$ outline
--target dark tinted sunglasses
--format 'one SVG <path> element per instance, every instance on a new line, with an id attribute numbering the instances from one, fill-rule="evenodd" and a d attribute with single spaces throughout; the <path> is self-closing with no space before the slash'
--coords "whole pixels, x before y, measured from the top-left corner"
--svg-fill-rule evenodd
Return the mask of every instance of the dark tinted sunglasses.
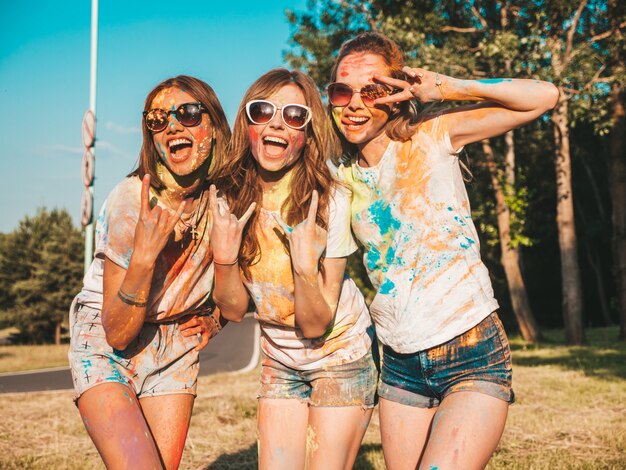
<path id="1" fill-rule="evenodd" d="M 201 103 L 197 102 L 181 104 L 177 109 L 168 111 L 158 108 L 151 109 L 142 113 L 145 120 L 146 127 L 153 132 L 160 132 L 167 128 L 169 116 L 173 114 L 179 123 L 186 127 L 193 127 L 198 125 L 201 121 L 202 117 L 202 113 L 207 113 L 208 111 Z"/>
<path id="2" fill-rule="evenodd" d="M 281 110 L 281 116 L 284 123 L 290 128 L 298 130 L 303 129 L 311 119 L 312 115 L 309 107 L 299 104 L 286 104 L 282 107 L 278 107 L 272 102 L 264 100 L 252 100 L 247 103 L 245 108 L 248 119 L 255 124 L 265 124 L 271 121 L 274 117 L 277 110 Z"/>
<path id="3" fill-rule="evenodd" d="M 366 85 L 359 90 L 355 90 L 350 86 L 344 83 L 335 82 L 328 85 L 327 90 L 329 100 L 332 105 L 342 107 L 347 106 L 350 102 L 354 93 L 360 94 L 363 104 L 368 107 L 374 107 L 374 100 L 385 97 L 395 93 L 397 91 L 380 84 L 375 83 Z"/>

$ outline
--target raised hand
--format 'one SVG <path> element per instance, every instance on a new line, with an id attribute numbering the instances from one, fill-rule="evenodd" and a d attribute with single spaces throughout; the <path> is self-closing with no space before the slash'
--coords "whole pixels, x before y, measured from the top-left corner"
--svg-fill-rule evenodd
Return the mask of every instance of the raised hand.
<path id="1" fill-rule="evenodd" d="M 165 246 L 182 214 L 185 208 L 186 201 L 182 201 L 175 213 L 163 209 L 156 204 L 152 209 L 150 206 L 150 175 L 146 174 L 142 179 L 141 200 L 141 204 L 138 223 L 135 230 L 134 241 L 134 257 L 140 257 L 143 262 L 153 265 L 159 255 Z"/>
<path id="2" fill-rule="evenodd" d="M 403 91 L 376 100 L 375 105 L 386 104 L 415 99 L 421 102 L 442 101 L 444 97 L 444 83 L 449 77 L 419 68 L 413 68 L 406 66 L 402 69 L 406 76 L 406 80 L 392 78 L 387 76 L 379 75 L 374 76 L 375 80 Z"/>
<path id="3" fill-rule="evenodd" d="M 316 217 L 319 197 L 317 191 L 314 190 L 311 197 L 311 201 L 307 217 L 306 219 L 293 228 L 286 224 L 277 213 L 274 217 L 283 230 L 289 242 L 293 268 L 296 273 L 308 275 L 317 273 L 319 260 L 326 247 L 327 241 L 327 231 L 321 227 L 316 222 Z"/>
<path id="4" fill-rule="evenodd" d="M 239 220 L 224 204 L 220 204 L 217 197 L 217 190 L 215 186 L 211 184 L 209 192 L 209 205 L 212 216 L 212 225 L 210 237 L 213 252 L 214 262 L 217 264 L 227 265 L 236 264 L 241 243 L 243 229 L 254 212 L 256 205 L 255 201 L 251 204 Z"/>

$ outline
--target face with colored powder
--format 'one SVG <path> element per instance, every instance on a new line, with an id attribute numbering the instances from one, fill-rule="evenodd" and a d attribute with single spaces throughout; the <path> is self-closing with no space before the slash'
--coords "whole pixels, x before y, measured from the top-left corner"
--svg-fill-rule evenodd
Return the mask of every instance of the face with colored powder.
<path id="1" fill-rule="evenodd" d="M 185 176 L 191 174 L 203 165 L 209 156 L 213 137 L 213 128 L 207 113 L 203 111 L 200 122 L 195 126 L 186 127 L 180 123 L 176 115 L 172 113 L 168 116 L 167 127 L 159 132 L 152 132 L 153 141 L 163 165 L 172 173 L 179 176 Z M 177 87 L 170 87 L 160 91 L 151 103 L 151 109 L 159 108 L 168 112 L 178 110 L 181 105 L 188 103 L 195 103 L 199 101 L 188 93 Z"/>
<path id="2" fill-rule="evenodd" d="M 254 124 L 249 122 L 248 128 L 251 152 L 259 167 L 261 176 L 266 175 L 275 180 L 278 173 L 286 173 L 301 155 L 306 139 L 305 129 L 294 129 L 286 125 L 282 120 L 281 109 L 277 109 L 272 119 L 264 124 Z M 287 104 L 296 104 L 307 105 L 303 92 L 294 84 L 287 84 L 270 96 L 264 99 L 273 103 L 277 108 L 281 108 Z"/>
<path id="3" fill-rule="evenodd" d="M 351 100 L 347 105 L 342 107 L 336 106 L 332 109 L 333 118 L 338 128 L 349 142 L 361 146 L 366 144 L 380 136 L 384 135 L 384 129 L 390 114 L 390 108 L 386 105 L 381 105 L 370 107 L 364 106 L 359 93 L 353 93 Z M 339 64 L 337 71 L 336 82 L 349 85 L 354 91 L 358 91 L 363 87 L 369 84 L 376 83 L 373 78 L 374 75 L 389 75 L 389 69 L 384 60 L 380 55 L 369 53 L 354 53 L 346 56 Z"/>

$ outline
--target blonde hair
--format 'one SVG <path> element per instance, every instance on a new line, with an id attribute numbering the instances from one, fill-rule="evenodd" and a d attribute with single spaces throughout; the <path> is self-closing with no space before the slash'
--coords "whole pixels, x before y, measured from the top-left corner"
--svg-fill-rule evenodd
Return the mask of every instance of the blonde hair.
<path id="1" fill-rule="evenodd" d="M 261 205 L 263 192 L 257 163 L 252 154 L 248 130 L 249 123 L 245 111 L 246 102 L 256 99 L 266 99 L 286 85 L 294 84 L 301 90 L 312 113 L 312 118 L 305 128 L 306 140 L 302 153 L 293 164 L 293 178 L 291 182 L 290 195 L 285 201 L 281 210 L 286 222 L 290 225 L 296 225 L 306 218 L 313 189 L 317 190 L 319 195 L 317 223 L 326 229 L 329 199 L 333 178 L 327 165 L 327 160 L 339 156 L 339 146 L 337 137 L 326 114 L 318 89 L 310 77 L 299 71 L 292 71 L 282 68 L 276 68 L 269 71 L 256 80 L 246 92 L 239 107 L 234 126 L 233 135 L 228 151 L 229 159 L 217 172 L 215 180 L 216 186 L 226 198 L 233 213 L 239 218 L 253 201 Z M 261 254 L 257 237 L 258 223 L 258 213 L 254 213 L 244 230 L 239 259 L 243 273 L 249 279 L 250 275 L 249 267 L 259 260 Z"/>

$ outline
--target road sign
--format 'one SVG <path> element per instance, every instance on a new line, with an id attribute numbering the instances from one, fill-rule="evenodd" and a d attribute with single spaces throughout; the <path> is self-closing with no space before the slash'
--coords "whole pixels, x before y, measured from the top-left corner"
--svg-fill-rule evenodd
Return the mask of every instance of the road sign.
<path id="1" fill-rule="evenodd" d="M 87 149 L 93 146 L 95 142 L 95 115 L 90 108 L 85 114 L 83 119 L 82 128 L 82 138 L 83 144 Z"/>

